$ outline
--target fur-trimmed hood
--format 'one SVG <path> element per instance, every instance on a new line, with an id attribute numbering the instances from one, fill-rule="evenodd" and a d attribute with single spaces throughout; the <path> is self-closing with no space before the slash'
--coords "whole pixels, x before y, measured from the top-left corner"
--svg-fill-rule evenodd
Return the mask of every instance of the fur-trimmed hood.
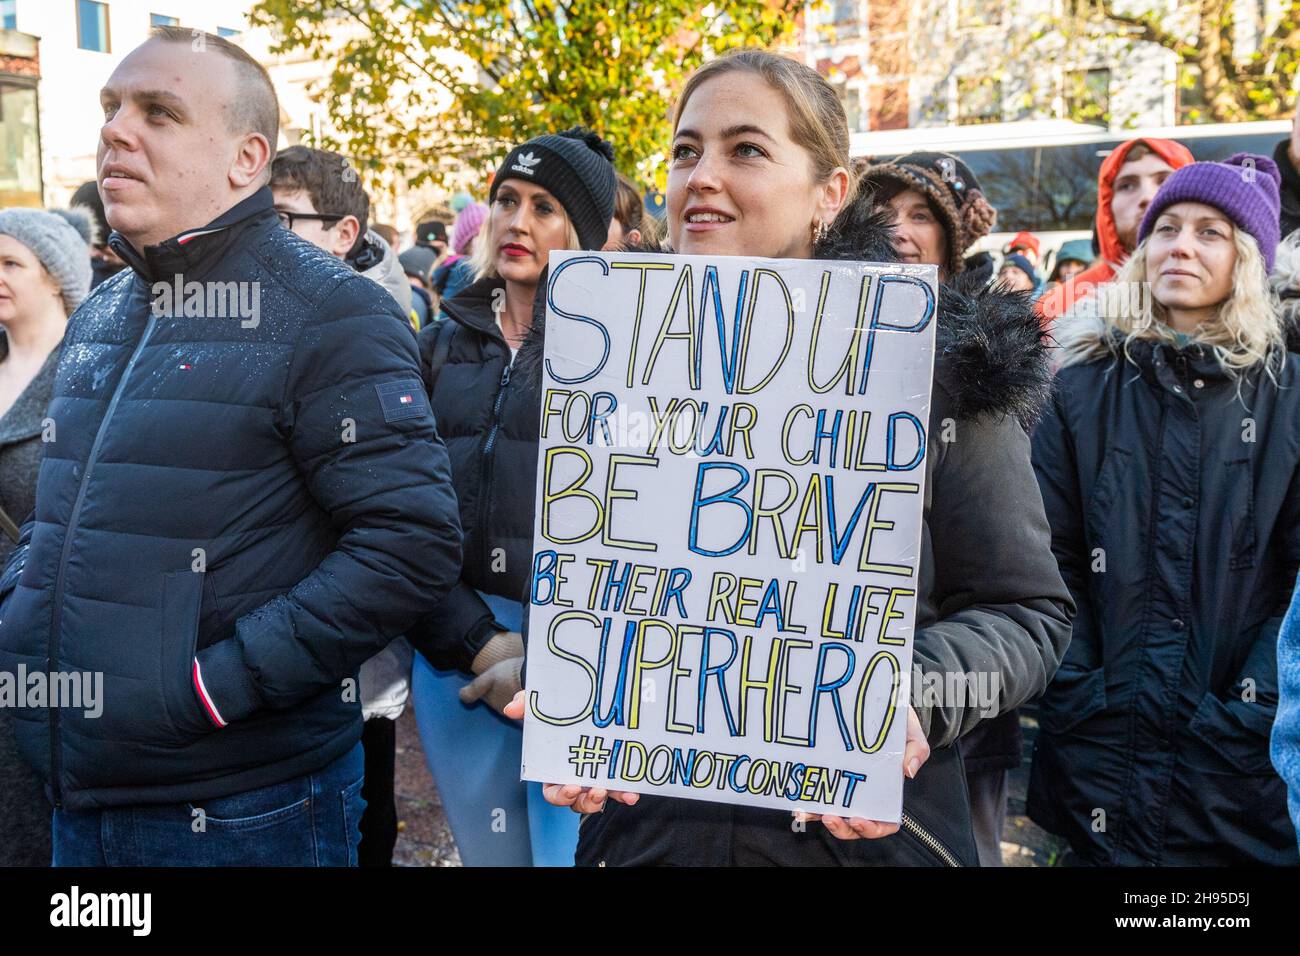
<path id="1" fill-rule="evenodd" d="M 940 285 L 936 342 L 936 377 L 952 395 L 957 418 L 1014 416 L 1027 429 L 1036 421 L 1051 392 L 1052 372 L 1047 345 L 1027 294 L 982 289 L 979 280 L 960 273 L 951 283 Z M 852 261 L 893 262 L 897 259 L 892 242 L 891 227 L 885 216 L 864 202 L 855 202 L 843 213 L 816 249 L 816 258 Z M 534 305 L 534 325 L 515 362 L 516 373 L 540 374 L 545 297 L 539 296 Z M 627 251 L 672 254 L 671 248 L 643 245 Z M 538 287 L 545 288 L 545 272 Z"/>

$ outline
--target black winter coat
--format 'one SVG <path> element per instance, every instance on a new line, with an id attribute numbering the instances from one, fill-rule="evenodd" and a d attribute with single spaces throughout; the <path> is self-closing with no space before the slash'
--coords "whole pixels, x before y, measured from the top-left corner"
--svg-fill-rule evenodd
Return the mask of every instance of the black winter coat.
<path id="1" fill-rule="evenodd" d="M 1054 552 L 1079 609 L 1070 650 L 1040 706 L 1040 727 L 1031 776 L 1029 815 L 1042 826 L 1065 837 L 1084 863 L 1113 865 L 1298 863 L 1296 837 L 1287 815 L 1285 785 L 1270 765 L 1268 743 L 1277 703 L 1276 640 L 1300 563 L 1300 356 L 1288 354 L 1276 385 L 1257 372 L 1248 376 L 1240 392 L 1202 347 L 1136 342 L 1130 348 L 1132 363 L 1112 354 L 1061 369 L 1056 396 L 1033 437 L 1034 463 L 1052 529 Z M 1116 342 L 1098 321 L 1084 318 L 1076 328 L 1058 332 L 1063 341 Z"/>
<path id="2" fill-rule="evenodd" d="M 1029 459 L 1029 441 L 1020 421 L 1032 421 L 1049 391 L 1050 372 L 1038 322 L 1023 295 L 993 292 L 970 296 L 960 279 L 942 289 L 929 434 L 941 437 L 948 419 L 956 425 L 952 441 L 933 440 L 927 466 L 913 666 L 925 674 L 997 672 L 1002 680 L 998 711 L 1004 713 L 1042 694 L 1069 643 L 1073 604 L 1051 553 L 1049 530 Z M 898 834 L 878 840 L 839 841 L 817 822 L 796 833 L 789 812 L 643 795 L 633 807 L 612 803 L 582 821 L 576 861 L 590 865 L 744 865 L 749 864 L 978 865 L 961 753 L 954 744 L 983 720 L 980 710 L 946 698 L 941 704 L 916 708 L 933 752 L 914 780 L 904 780 L 903 827 Z M 895 258 L 887 224 L 879 216 L 860 213 L 848 218 L 817 250 L 818 258 L 891 262 Z"/>
<path id="3" fill-rule="evenodd" d="M 483 278 L 442 304 L 448 318 L 424 329 L 419 337 L 422 366 L 432 405 L 449 454 L 464 536 L 464 558 L 461 578 L 435 613 L 410 633 L 413 645 L 436 667 L 468 671 L 475 655 L 494 634 L 506 628 L 496 623 L 477 590 L 525 603 L 530 577 L 540 419 L 540 363 L 543 323 L 536 323 L 514 364 L 492 308 L 494 294 L 504 294 L 504 280 Z"/>
<path id="4" fill-rule="evenodd" d="M 414 334 L 388 292 L 280 226 L 265 188 L 207 225 L 137 253 L 116 233 L 109 243 L 132 267 L 97 288 L 69 322 L 49 412 L 58 429 L 40 470 L 35 516 L 0 580 L 0 669 L 103 673 L 102 715 L 73 708 L 18 709 L 18 746 L 44 778 L 53 801 L 71 808 L 197 801 L 273 785 L 320 769 L 352 748 L 361 736 L 360 703 L 341 683 L 444 596 L 458 573 L 460 536 L 447 459 L 423 393 Z M 260 303 L 258 319 L 174 314 L 152 299 L 154 282 L 174 283 L 176 276 L 215 291 L 221 283 L 247 283 Z"/>

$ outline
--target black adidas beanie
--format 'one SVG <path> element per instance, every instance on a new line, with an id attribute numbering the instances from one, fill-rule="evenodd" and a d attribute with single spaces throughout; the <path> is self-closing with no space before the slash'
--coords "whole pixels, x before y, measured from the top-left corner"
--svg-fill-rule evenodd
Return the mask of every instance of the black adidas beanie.
<path id="1" fill-rule="evenodd" d="M 579 126 L 556 134 L 547 134 L 536 137 L 512 149 L 494 176 L 489 195 L 489 204 L 493 203 L 500 184 L 509 179 L 519 179 L 536 184 L 551 193 L 564 208 L 577 233 L 581 247 L 588 250 L 598 250 L 606 243 L 610 223 L 614 215 L 616 188 L 612 146 L 593 131 Z"/>

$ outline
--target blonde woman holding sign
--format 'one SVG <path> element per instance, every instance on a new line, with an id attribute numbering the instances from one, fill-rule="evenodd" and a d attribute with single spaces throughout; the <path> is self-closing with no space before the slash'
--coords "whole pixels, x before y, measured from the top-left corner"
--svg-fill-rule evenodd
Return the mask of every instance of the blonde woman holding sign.
<path id="1" fill-rule="evenodd" d="M 521 728 L 499 713 L 518 687 L 524 652 L 521 627 L 531 559 L 540 399 L 540 366 L 544 329 L 533 324 L 534 296 L 552 250 L 602 248 L 614 213 L 616 184 L 610 145 L 588 130 L 575 129 L 540 136 L 512 148 L 492 180 L 487 219 L 478 237 L 473 261 L 477 280 L 442 304 L 449 319 L 423 329 L 419 338 L 424 373 L 439 431 L 447 445 L 465 538 L 461 579 L 436 612 L 409 636 L 420 654 L 413 665 L 412 691 L 422 743 L 465 865 L 571 865 L 577 823 L 542 800 L 538 785 L 519 783 Z"/>
<path id="2" fill-rule="evenodd" d="M 545 788 L 548 800 L 586 814 L 576 855 L 579 864 L 777 865 L 974 865 L 978 862 L 956 740 L 987 717 L 1042 694 L 1068 644 L 1073 604 L 1056 568 L 1024 429 L 1046 396 L 1050 376 L 1037 322 L 1020 299 L 993 293 L 974 301 L 955 288 L 943 287 L 930 427 L 934 440 L 926 480 L 914 665 L 929 674 L 994 674 L 1001 692 L 990 710 L 947 699 L 909 710 L 902 825 L 828 815 L 799 821 L 781 811 L 557 785 Z M 849 172 L 847 120 L 832 88 L 810 68 L 771 53 L 747 50 L 712 61 L 690 78 L 676 107 L 667 194 L 669 243 L 680 254 L 894 261 L 889 228 L 866 200 L 853 202 L 855 184 Z M 523 717 L 523 696 L 518 694 L 506 713 Z M 945 419 L 952 422 L 947 441 L 941 439 Z"/>

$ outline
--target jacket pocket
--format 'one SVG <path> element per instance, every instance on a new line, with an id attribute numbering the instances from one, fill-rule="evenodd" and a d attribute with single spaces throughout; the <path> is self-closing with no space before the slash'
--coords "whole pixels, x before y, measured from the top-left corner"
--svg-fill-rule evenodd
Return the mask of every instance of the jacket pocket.
<path id="1" fill-rule="evenodd" d="M 1256 541 L 1253 493 L 1253 474 L 1249 458 L 1226 462 L 1226 505 L 1222 514 L 1224 520 L 1228 522 L 1231 529 L 1230 569 L 1235 571 L 1254 567 Z"/>
<path id="2" fill-rule="evenodd" d="M 1113 513 L 1112 505 L 1115 501 L 1133 454 L 1126 449 L 1112 446 L 1107 452 L 1088 502 L 1086 518 L 1086 529 L 1089 541 L 1095 543 L 1103 540 Z"/>
<path id="3" fill-rule="evenodd" d="M 1105 689 L 1105 670 L 1103 666 L 1089 671 L 1060 670 L 1039 703 L 1039 718 L 1043 731 L 1054 734 L 1064 734 L 1104 709 L 1107 703 Z"/>
<path id="4" fill-rule="evenodd" d="M 1272 709 L 1243 703 L 1240 710 L 1233 708 L 1213 694 L 1206 692 L 1189 723 L 1188 729 L 1216 754 L 1241 773 L 1254 775 L 1274 773 L 1269 754 L 1269 737 L 1274 715 Z"/>
<path id="5" fill-rule="evenodd" d="M 164 704 L 168 719 L 179 736 L 193 739 L 215 728 L 203 713 L 193 685 L 193 669 L 197 645 L 205 572 L 186 571 L 164 573 L 162 603 L 160 680 Z"/>

